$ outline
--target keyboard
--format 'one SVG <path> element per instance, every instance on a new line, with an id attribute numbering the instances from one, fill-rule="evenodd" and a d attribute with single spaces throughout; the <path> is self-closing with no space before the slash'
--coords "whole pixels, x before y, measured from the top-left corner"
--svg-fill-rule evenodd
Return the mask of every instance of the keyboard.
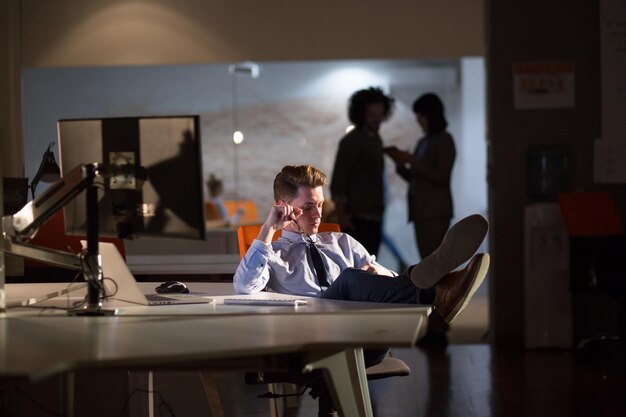
<path id="1" fill-rule="evenodd" d="M 226 298 L 223 300 L 225 305 L 249 305 L 272 306 L 299 306 L 307 304 L 307 300 L 303 299 L 264 299 L 242 298 Z"/>

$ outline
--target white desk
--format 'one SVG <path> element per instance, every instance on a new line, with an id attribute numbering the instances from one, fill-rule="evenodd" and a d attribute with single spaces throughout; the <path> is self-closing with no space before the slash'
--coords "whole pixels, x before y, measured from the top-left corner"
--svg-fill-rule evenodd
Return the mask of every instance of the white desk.
<path id="1" fill-rule="evenodd" d="M 38 311 L 21 309 L 10 311 L 0 319 L 0 376 L 17 376 L 34 379 L 68 371 L 106 367 L 130 369 L 205 369 L 209 370 L 246 369 L 285 370 L 295 362 L 300 364 L 298 371 L 307 372 L 317 369 L 327 369 L 327 386 L 345 416 L 372 416 L 361 348 L 407 347 L 414 345 L 422 320 L 429 312 L 429 306 L 358 303 L 312 299 L 306 307 L 288 307 L 230 306 L 221 304 L 133 307 L 123 307 L 118 317 L 68 317 L 62 314 L 45 312 L 40 316 Z M 12 299 L 16 289 L 7 285 L 7 296 Z M 217 284 L 216 294 L 225 289 Z M 211 284 L 203 284 L 203 289 L 211 288 Z"/>

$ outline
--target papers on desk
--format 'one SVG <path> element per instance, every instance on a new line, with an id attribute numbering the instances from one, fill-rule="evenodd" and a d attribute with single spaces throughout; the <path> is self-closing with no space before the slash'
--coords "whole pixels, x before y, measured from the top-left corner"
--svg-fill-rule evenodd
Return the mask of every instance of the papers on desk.
<path id="1" fill-rule="evenodd" d="M 295 307 L 305 305 L 307 304 L 307 300 L 303 299 L 272 299 L 264 298 L 266 299 L 252 298 L 225 298 L 223 301 L 225 305 L 248 305 L 271 306 L 291 306 Z"/>

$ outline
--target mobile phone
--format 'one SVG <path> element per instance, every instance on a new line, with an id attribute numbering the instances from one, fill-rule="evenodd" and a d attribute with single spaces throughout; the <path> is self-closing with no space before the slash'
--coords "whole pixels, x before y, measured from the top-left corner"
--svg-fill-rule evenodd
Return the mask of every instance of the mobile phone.
<path id="1" fill-rule="evenodd" d="M 394 153 L 398 151 L 398 148 L 395 146 L 389 146 L 387 147 L 383 147 L 383 152 L 389 154 Z"/>

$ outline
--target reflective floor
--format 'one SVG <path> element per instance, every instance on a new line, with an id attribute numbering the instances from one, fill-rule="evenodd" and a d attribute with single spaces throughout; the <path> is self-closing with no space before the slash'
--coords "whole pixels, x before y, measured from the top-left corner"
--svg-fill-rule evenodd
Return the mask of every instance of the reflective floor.
<path id="1" fill-rule="evenodd" d="M 448 334 L 452 343 L 444 347 L 394 349 L 393 354 L 406 362 L 412 370 L 412 375 L 371 382 L 370 389 L 376 417 L 626 417 L 626 350 L 624 346 L 595 345 L 583 350 L 532 350 L 495 348 L 479 342 L 485 339 L 487 327 L 486 298 L 478 296 Z M 128 374 L 106 371 L 101 375 L 92 373 L 82 378 L 77 375 L 76 394 L 76 416 L 149 416 L 145 391 L 136 391 L 129 399 Z M 154 374 L 154 416 L 197 417 L 212 416 L 197 372 L 160 372 Z M 270 415 L 268 401 L 256 396 L 266 391 L 266 386 L 245 385 L 243 372 L 214 374 L 226 417 L 264 417 Z M 51 380 L 51 385 L 37 384 L 30 392 L 30 398 L 13 389 L 10 383 L 0 384 L 0 416 L 39 416 L 60 415 L 46 411 L 58 409 L 58 389 Z M 306 393 L 295 406 L 282 409 L 282 417 L 317 417 L 317 402 Z M 5 404 L 18 400 L 19 412 L 13 413 Z M 130 373 L 130 380 L 147 380 L 146 375 Z M 161 400 L 170 407 L 170 413 Z"/>
<path id="2" fill-rule="evenodd" d="M 412 369 L 412 376 L 371 382 L 370 386 L 376 417 L 487 417 L 584 416 L 611 417 L 626 416 L 626 351 L 622 348 L 598 348 L 589 352 L 553 351 L 496 350 L 485 344 L 450 345 L 444 349 L 395 349 L 394 355 L 406 361 Z M 196 374 L 166 374 L 155 376 L 155 387 L 161 391 L 177 416 L 210 416 Z M 242 374 L 217 374 L 217 380 L 226 416 L 237 417 L 269 416 L 268 400 L 258 399 L 255 395 L 265 390 L 263 386 L 245 386 Z M 286 417 L 317 417 L 317 404 L 306 394 L 297 407 L 284 409 Z"/>
<path id="3" fill-rule="evenodd" d="M 486 344 L 453 344 L 441 349 L 395 349 L 393 354 L 408 363 L 412 370 L 411 376 L 390 378 L 369 383 L 376 417 L 621 417 L 626 416 L 626 350 L 622 347 L 597 346 L 586 351 L 566 351 L 550 350 L 536 351 L 495 349 Z M 211 413 L 197 372 L 160 372 L 154 374 L 154 407 L 151 415 L 145 390 L 129 389 L 128 383 L 136 387 L 141 386 L 140 380 L 148 374 L 105 370 L 77 375 L 75 389 L 75 417 L 133 416 L 210 417 Z M 60 413 L 58 380 L 54 379 L 30 386 L 5 380 L 0 383 L 0 417 L 34 417 L 66 414 Z M 265 385 L 245 385 L 243 372 L 213 374 L 226 417 L 264 417 L 270 415 L 268 400 L 255 397 L 267 390 Z M 295 407 L 283 409 L 283 417 L 317 417 L 317 402 L 305 394 Z"/>
<path id="4" fill-rule="evenodd" d="M 454 324 L 449 334 L 450 344 L 444 347 L 430 348 L 395 349 L 393 353 L 412 368 L 412 375 L 371 382 L 370 387 L 375 415 L 379 417 L 554 417 L 626 417 L 626 349 L 622 346 L 596 346 L 586 350 L 550 350 L 496 349 L 480 342 L 486 340 L 488 325 L 487 294 L 478 294 L 465 312 Z M 266 390 L 264 386 L 245 386 L 242 374 L 218 374 L 217 379 L 226 417 L 252 417 L 269 416 L 268 401 L 255 396 Z M 155 375 L 155 387 L 163 392 L 177 416 L 210 416 L 197 375 L 183 374 Z M 284 417 L 317 417 L 317 402 L 305 394 L 297 407 L 284 409 Z"/>
<path id="5" fill-rule="evenodd" d="M 372 386 L 378 401 L 377 416 L 422 416 L 426 417 L 443 416 L 457 417 L 466 416 L 622 416 L 626 415 L 626 355 L 623 349 L 599 350 L 583 354 L 570 351 L 512 351 L 491 349 L 488 345 L 450 345 L 445 351 L 401 350 L 396 354 L 407 361 L 415 371 L 406 384 L 397 379 L 383 388 Z"/>

